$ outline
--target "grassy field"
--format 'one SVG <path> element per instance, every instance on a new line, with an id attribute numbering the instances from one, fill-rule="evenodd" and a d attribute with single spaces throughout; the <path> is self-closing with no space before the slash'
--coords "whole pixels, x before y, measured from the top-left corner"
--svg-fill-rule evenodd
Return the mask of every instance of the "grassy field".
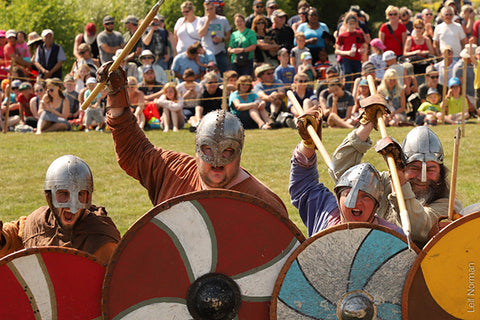
<path id="1" fill-rule="evenodd" d="M 49 133 L 41 135 L 13 133 L 0 134 L 0 174 L 0 220 L 11 221 L 28 214 L 40 206 L 45 205 L 45 200 L 42 194 L 45 173 L 50 163 L 59 156 L 66 154 L 74 154 L 85 160 L 93 170 L 95 190 L 93 200 L 95 204 L 105 206 L 122 234 L 139 218 L 152 207 L 146 191 L 138 182 L 123 172 L 116 162 L 111 135 L 107 133 L 91 132 L 67 132 L 63 133 Z M 246 132 L 246 140 L 242 158 L 242 166 L 262 181 L 281 197 L 288 209 L 291 219 L 305 233 L 305 228 L 299 217 L 297 210 L 291 205 L 288 193 L 288 183 L 291 153 L 299 139 L 297 131 L 286 128 L 272 131 L 250 130 Z M 466 206 L 480 201 L 477 191 L 480 190 L 480 150 L 479 145 L 480 121 L 471 121 L 466 125 L 465 136 L 461 139 L 457 187 L 457 196 L 462 202 Z M 147 135 L 155 145 L 168 149 L 194 154 L 194 135 L 186 130 L 176 133 L 164 133 L 160 131 L 148 131 Z M 442 141 L 445 153 L 445 163 L 450 168 L 452 162 L 454 127 L 445 125 L 433 128 Z M 326 129 L 323 133 L 323 140 L 326 148 L 331 155 L 349 131 L 345 129 Z M 372 162 L 380 171 L 388 169 L 382 157 L 371 150 L 366 154 L 364 161 Z M 320 158 L 318 165 L 321 180 L 328 188 L 333 188 L 333 183 L 327 173 L 325 165 Z M 388 133 L 400 143 L 411 128 L 388 128 Z M 372 135 L 373 141 L 377 141 L 381 135 L 377 132 Z"/>

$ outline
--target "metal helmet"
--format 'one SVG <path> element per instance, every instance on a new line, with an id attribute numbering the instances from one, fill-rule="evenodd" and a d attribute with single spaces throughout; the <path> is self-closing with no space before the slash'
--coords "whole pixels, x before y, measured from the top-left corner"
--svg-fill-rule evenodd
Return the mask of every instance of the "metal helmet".
<path id="1" fill-rule="evenodd" d="M 362 163 L 348 169 L 339 179 L 335 185 L 334 190 L 338 198 L 341 191 L 345 188 L 352 188 L 344 202 L 345 207 L 350 208 L 355 208 L 357 200 L 358 193 L 360 190 L 368 194 L 376 201 L 377 205 L 379 204 L 383 193 L 383 186 L 380 181 L 380 175 L 374 166 L 368 163 Z"/>
<path id="2" fill-rule="evenodd" d="M 443 164 L 444 158 L 444 154 L 442 145 L 436 134 L 429 128 L 425 126 L 418 126 L 411 130 L 404 139 L 402 144 L 402 148 L 407 160 L 406 161 L 407 164 L 415 161 L 422 161 L 422 182 L 426 182 L 426 163 L 429 161 L 433 161 L 439 164 Z"/>
<path id="3" fill-rule="evenodd" d="M 88 209 L 91 204 L 91 195 L 93 192 L 93 179 L 91 171 L 87 164 L 81 158 L 71 155 L 64 155 L 53 161 L 47 170 L 45 179 L 44 190 L 52 192 L 52 202 L 54 208 L 69 208 L 74 215 L 79 209 Z M 68 190 L 70 194 L 69 201 L 64 203 L 59 203 L 57 200 L 55 195 L 58 190 Z M 78 196 L 80 191 L 87 190 L 89 193 L 89 200 L 85 203 L 81 203 Z"/>
<path id="4" fill-rule="evenodd" d="M 215 167 L 223 166 L 231 162 L 240 155 L 243 147 L 244 137 L 244 130 L 241 121 L 233 114 L 224 110 L 216 110 L 209 113 L 202 118 L 196 130 L 196 152 L 202 160 L 210 164 Z M 231 148 L 235 152 L 225 158 L 224 151 Z"/>

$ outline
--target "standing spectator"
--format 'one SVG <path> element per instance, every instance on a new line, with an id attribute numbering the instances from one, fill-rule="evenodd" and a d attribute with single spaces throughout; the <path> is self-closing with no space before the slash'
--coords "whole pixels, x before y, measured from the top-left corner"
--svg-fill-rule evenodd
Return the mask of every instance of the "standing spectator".
<path id="1" fill-rule="evenodd" d="M 29 48 L 31 56 L 34 57 L 38 47 L 40 46 L 43 41 L 42 37 L 40 35 L 39 36 L 37 32 L 33 31 L 28 34 L 28 40 L 27 45 Z M 36 69 L 35 65 L 32 65 L 32 68 Z"/>
<path id="2" fill-rule="evenodd" d="M 285 97 L 285 92 L 284 85 L 280 82 L 274 79 L 274 72 L 273 67 L 267 64 L 263 64 L 255 69 L 256 78 L 259 80 L 254 87 L 254 91 L 262 101 L 266 103 L 266 109 L 272 121 L 276 121 L 276 119 L 280 113 L 285 107 L 283 101 Z"/>
<path id="3" fill-rule="evenodd" d="M 301 56 L 301 64 L 298 68 L 298 72 L 307 74 L 310 85 L 314 82 L 317 76 L 316 71 L 312 63 L 312 57 L 310 53 L 311 52 L 303 52 Z"/>
<path id="4" fill-rule="evenodd" d="M 306 48 L 305 46 L 306 42 L 306 38 L 303 32 L 296 32 L 295 34 L 295 38 L 296 46 L 291 50 L 290 55 L 290 64 L 294 66 L 297 72 L 298 72 L 298 68 L 301 64 L 302 63 L 301 58 L 301 54 L 302 56 L 303 52 L 310 51 L 307 46 Z"/>
<path id="5" fill-rule="evenodd" d="M 424 22 L 424 28 L 425 26 L 424 32 L 424 36 L 426 36 L 432 41 L 433 41 L 434 29 L 434 18 L 432 10 L 428 8 L 424 8 L 426 9 L 423 9 L 421 14 L 421 18 Z"/>
<path id="6" fill-rule="evenodd" d="M 39 111 L 38 112 L 40 116 L 37 125 L 37 129 L 36 133 L 40 134 L 44 132 L 57 131 L 65 131 L 70 129 L 70 125 L 67 119 L 70 111 L 69 101 L 65 97 L 62 92 L 62 81 L 58 78 L 51 78 L 46 80 L 46 90 L 47 92 L 40 101 Z"/>
<path id="7" fill-rule="evenodd" d="M 278 9 L 278 5 L 276 1 L 274 0 L 268 0 L 266 3 L 266 11 L 267 21 L 268 19 L 271 20 L 273 22 L 271 18 L 272 15 L 274 11 Z"/>
<path id="8" fill-rule="evenodd" d="M 125 27 L 126 31 L 123 35 L 125 45 L 131 39 L 138 28 L 138 24 L 139 22 L 137 17 L 133 15 L 129 15 L 122 20 L 121 21 Z M 142 51 L 142 40 L 138 40 L 132 48 L 126 58 L 126 61 L 133 62 L 139 65 L 138 58 Z"/>
<path id="9" fill-rule="evenodd" d="M 7 78 L 8 74 L 8 73 L 5 68 L 5 61 L 4 48 L 6 44 L 6 34 L 5 30 L 0 30 L 0 80 L 5 79 Z"/>
<path id="10" fill-rule="evenodd" d="M 466 43 L 466 36 L 462 27 L 457 23 L 453 21 L 453 17 L 454 13 L 452 8 L 449 6 L 441 8 L 441 13 L 443 22 L 435 28 L 433 40 L 434 40 L 433 46 L 436 55 L 439 56 L 445 46 L 448 45 L 452 48 L 453 52 L 453 58 L 454 62 L 458 61 L 460 53 Z"/>
<path id="11" fill-rule="evenodd" d="M 313 64 L 317 62 L 319 52 L 321 48 L 326 48 L 326 43 L 324 37 L 324 32 L 328 33 L 329 31 L 328 27 L 324 22 L 319 22 L 317 9 L 311 7 L 308 12 L 307 18 L 307 22 L 301 25 L 297 28 L 297 32 L 303 32 L 305 36 L 306 40 L 306 44 L 310 51 L 314 59 Z"/>
<path id="12" fill-rule="evenodd" d="M 87 79 L 92 76 L 91 70 L 89 66 L 86 64 L 82 64 L 78 69 L 74 76 L 75 86 L 75 90 L 80 93 L 82 89 L 85 88 L 86 82 Z"/>
<path id="13" fill-rule="evenodd" d="M 171 70 L 174 71 L 175 75 L 180 82 L 183 81 L 183 76 L 186 69 L 192 69 L 195 75 L 195 80 L 200 81 L 203 76 L 205 72 L 205 68 L 200 65 L 200 49 L 201 47 L 200 42 L 195 42 L 188 48 L 186 52 L 177 55 L 174 59 L 172 65 Z"/>
<path id="14" fill-rule="evenodd" d="M 29 63 L 23 60 L 23 58 L 20 54 L 17 45 L 17 33 L 12 29 L 6 31 L 7 42 L 4 47 L 5 67 L 9 69 L 13 60 L 15 64 L 25 67 L 29 67 Z"/>
<path id="15" fill-rule="evenodd" d="M 125 43 L 122 35 L 119 31 L 114 31 L 114 18 L 108 15 L 103 18 L 104 31 L 100 32 L 97 37 L 98 44 L 100 51 L 100 57 L 101 65 L 109 61 L 112 61 L 112 59 L 117 50 L 123 48 Z"/>
<path id="16" fill-rule="evenodd" d="M 31 54 L 30 54 L 28 46 L 25 40 L 26 40 L 26 35 L 24 31 L 20 30 L 18 31 L 17 32 L 17 43 L 16 47 L 18 51 L 18 53 L 25 61 L 30 62 L 31 60 Z"/>
<path id="17" fill-rule="evenodd" d="M 83 50 L 79 50 L 79 46 L 84 43 L 90 46 L 92 58 L 99 59 L 99 49 L 97 41 L 97 32 L 96 25 L 91 22 L 86 25 L 84 33 L 81 33 L 76 36 L 74 42 L 74 46 L 73 53 L 76 59 L 81 59 L 84 57 L 79 53 Z"/>
<path id="18" fill-rule="evenodd" d="M 233 32 L 230 41 L 228 51 L 231 55 L 232 69 L 236 71 L 240 75 L 251 75 L 253 72 L 253 53 L 255 50 L 257 43 L 257 39 L 255 34 L 252 30 L 245 27 L 245 19 L 243 15 L 239 13 L 234 15 L 234 22 L 237 30 Z"/>
<path id="19" fill-rule="evenodd" d="M 347 14 L 344 21 L 348 31 L 338 34 L 335 53 L 341 56 L 340 64 L 344 75 L 345 75 L 346 84 L 345 86 L 346 90 L 351 91 L 353 81 L 360 76 L 362 65 L 362 61 L 361 63 L 363 53 L 367 51 L 367 45 L 365 40 L 363 30 L 359 29 L 357 15 L 353 12 Z"/>
<path id="20" fill-rule="evenodd" d="M 173 132 L 179 131 L 179 129 L 183 128 L 184 122 L 184 118 L 182 113 L 183 105 L 183 99 L 177 90 L 174 83 L 170 82 L 171 83 L 166 84 L 162 90 L 162 94 L 159 99 L 155 100 L 157 107 L 162 108 L 163 110 L 162 117 L 163 131 L 168 132 L 172 128 Z"/>
<path id="21" fill-rule="evenodd" d="M 407 36 L 407 31 L 405 26 L 400 22 L 399 17 L 399 8 L 389 4 L 385 12 L 386 18 L 390 21 L 382 24 L 379 30 L 379 38 L 388 50 L 392 50 L 397 57 L 403 55 L 403 49 Z"/>
<path id="22" fill-rule="evenodd" d="M 265 27 L 270 28 L 272 24 L 272 23 L 268 18 L 267 16 L 263 14 L 264 10 L 264 5 L 262 1 L 263 0 L 254 0 L 253 3 L 253 13 L 246 18 L 245 27 L 253 30 L 253 20 L 257 17 L 264 17 L 267 22 L 267 26 Z"/>
<path id="23" fill-rule="evenodd" d="M 378 38 L 374 38 L 370 43 L 371 48 L 373 53 L 369 56 L 369 60 L 373 65 L 376 71 L 376 78 L 381 80 L 382 79 L 383 79 L 384 74 L 386 65 L 385 61 L 383 59 L 383 53 L 386 48 L 382 41 Z"/>
<path id="24" fill-rule="evenodd" d="M 401 23 L 406 27 L 407 31 L 407 35 L 411 35 L 413 30 L 413 24 L 411 20 L 412 13 L 410 9 L 406 7 L 401 7 L 399 10 L 399 14 Z"/>
<path id="25" fill-rule="evenodd" d="M 305 0 L 300 0 L 297 5 L 297 10 L 298 14 L 293 16 L 289 19 L 288 19 L 287 23 L 295 32 L 296 28 L 294 25 L 296 25 L 297 26 L 306 21 L 305 15 L 309 8 L 310 8 L 310 4 Z"/>
<path id="26" fill-rule="evenodd" d="M 461 59 L 454 64 L 453 69 L 453 77 L 463 80 L 463 66 L 466 65 L 466 92 L 462 92 L 462 94 L 467 97 L 470 106 L 475 106 L 475 91 L 474 86 L 475 74 L 474 70 L 475 68 L 471 54 L 475 52 L 477 46 L 475 45 L 470 49 L 470 45 L 468 45 L 461 51 L 460 55 Z M 475 111 L 473 109 L 469 108 L 471 112 Z"/>
<path id="27" fill-rule="evenodd" d="M 473 26 L 475 22 L 475 12 L 472 6 L 468 4 L 464 4 L 461 9 L 460 17 L 463 21 L 464 25 L 464 30 L 466 34 L 467 38 L 468 38 L 472 35 L 473 27 Z"/>
<path id="28" fill-rule="evenodd" d="M 291 27 L 286 24 L 287 15 L 282 9 L 277 9 L 272 13 L 271 18 L 273 22 L 272 27 L 269 33 L 270 33 L 272 37 L 276 44 L 277 44 L 281 47 L 285 48 L 289 51 L 293 48 L 294 38 L 294 33 Z"/>
<path id="29" fill-rule="evenodd" d="M 272 57 L 277 53 L 279 47 L 268 32 L 267 27 L 267 19 L 263 15 L 259 15 L 254 18 L 252 25 L 252 30 L 254 31 L 257 38 L 257 45 L 255 49 L 254 62 L 255 67 L 263 63 L 268 63 L 274 66 L 278 64 L 277 60 Z"/>
<path id="30" fill-rule="evenodd" d="M 198 32 L 202 39 L 202 45 L 204 49 L 212 52 L 215 56 L 216 62 L 221 74 L 222 74 L 229 69 L 229 64 L 226 49 L 226 44 L 229 40 L 231 32 L 230 22 L 223 16 L 216 15 L 214 2 L 209 0 L 204 2 L 205 16 L 200 19 L 199 25 L 201 26 Z"/>
<path id="31" fill-rule="evenodd" d="M 154 64 L 161 66 L 164 70 L 168 69 L 169 62 L 170 58 L 169 39 L 168 31 L 163 28 L 165 18 L 157 14 L 152 21 L 150 25 L 147 29 L 144 35 L 142 36 L 143 50 L 149 50 L 154 54 L 155 62 Z"/>
<path id="32" fill-rule="evenodd" d="M 426 37 L 424 32 L 425 30 L 425 22 L 421 19 L 415 19 L 413 26 L 415 31 L 412 35 L 407 37 L 405 44 L 404 52 L 403 56 L 411 56 L 417 57 L 419 58 L 414 60 L 426 59 L 429 55 L 434 55 L 433 47 L 430 38 Z"/>
<path id="33" fill-rule="evenodd" d="M 198 41 L 201 41 L 201 37 L 198 33 L 199 27 L 200 29 L 199 18 L 194 14 L 195 7 L 191 1 L 184 1 L 181 5 L 181 9 L 183 17 L 179 18 L 176 23 L 174 27 L 174 34 L 177 45 L 176 44 L 176 49 L 177 55 L 183 53 L 193 44 Z"/>
<path id="34" fill-rule="evenodd" d="M 237 90 L 230 95 L 229 102 L 231 112 L 239 118 L 243 125 L 244 129 L 252 129 L 259 128 L 263 130 L 271 130 L 273 122 L 269 117 L 265 108 L 265 102 L 260 100 L 258 96 L 252 90 L 252 78 L 248 75 L 243 75 L 238 78 L 237 83 Z"/>
<path id="35" fill-rule="evenodd" d="M 84 123 L 85 127 L 85 132 L 88 132 L 93 129 L 93 126 L 96 125 L 96 131 L 103 131 L 104 122 L 103 109 L 101 103 L 102 97 L 103 99 L 102 93 L 98 93 L 98 94 L 92 101 L 85 111 Z M 95 77 L 89 77 L 86 82 L 87 89 L 84 93 L 84 100 L 86 100 L 94 90 L 96 86 L 97 82 Z"/>
<path id="36" fill-rule="evenodd" d="M 43 44 L 38 47 L 33 61 L 35 66 L 39 72 L 37 77 L 42 79 L 55 78 L 62 79 L 62 66 L 64 61 L 66 61 L 66 57 L 63 48 L 55 43 L 54 42 L 54 32 L 50 29 L 43 30 L 41 35 L 43 40 Z"/>
<path id="37" fill-rule="evenodd" d="M 143 81 L 143 72 L 142 70 L 145 65 L 152 65 L 153 69 L 155 73 L 155 78 L 158 83 L 164 84 L 168 82 L 168 78 L 166 73 L 165 72 L 165 71 L 160 65 L 155 63 L 156 61 L 155 55 L 150 50 L 146 49 L 145 50 L 144 49 L 139 57 L 139 62 L 140 60 L 141 64 L 138 68 L 138 73 L 137 71 L 138 79 L 139 81 Z"/>
<path id="38" fill-rule="evenodd" d="M 71 74 L 72 72 L 74 76 L 76 76 L 79 70 L 80 66 L 85 64 L 89 67 L 90 71 L 90 72 L 95 74 L 97 70 L 100 66 L 100 63 L 98 59 L 93 57 L 91 53 L 91 49 L 90 45 L 86 43 L 83 43 L 78 46 L 78 53 L 81 58 L 77 59 L 74 63 L 72 67 Z"/>

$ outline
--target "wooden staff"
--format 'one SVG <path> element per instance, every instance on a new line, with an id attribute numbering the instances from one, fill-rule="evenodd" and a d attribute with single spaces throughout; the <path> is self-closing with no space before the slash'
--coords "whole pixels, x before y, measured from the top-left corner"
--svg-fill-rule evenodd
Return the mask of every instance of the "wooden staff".
<path id="1" fill-rule="evenodd" d="M 120 55 L 116 59 L 110 67 L 109 72 L 115 71 L 120 65 L 141 37 L 146 29 L 157 13 L 160 7 L 165 0 L 159 0 L 152 8 L 134 34 L 123 49 Z M 108 79 L 104 81 L 97 84 L 95 88 L 90 95 L 84 102 L 81 107 L 83 111 L 89 106 L 95 98 L 105 86 Z"/>
<path id="2" fill-rule="evenodd" d="M 454 145 L 454 149 L 452 162 L 452 166 L 450 186 L 449 202 L 448 213 L 448 217 L 450 221 L 454 221 L 454 210 L 456 190 L 456 183 L 458 163 L 459 149 L 460 138 L 462 129 L 458 128 L 455 130 Z"/>
<path id="3" fill-rule="evenodd" d="M 222 109 L 224 110 L 228 110 L 227 93 L 227 86 L 228 82 L 226 78 L 224 76 L 223 80 L 223 84 L 222 99 Z"/>
<path id="4" fill-rule="evenodd" d="M 445 100 L 447 94 L 447 90 L 448 78 L 447 80 L 448 74 L 447 76 L 448 70 L 448 55 L 446 50 L 445 49 L 443 59 L 444 57 L 444 73 L 443 82 L 442 97 L 442 101 L 446 101 Z M 444 122 L 446 107 L 446 103 L 444 103 L 441 112 L 441 122 Z"/>
<path id="5" fill-rule="evenodd" d="M 387 155 L 387 162 L 392 180 L 394 192 L 396 193 L 397 199 L 398 204 L 400 212 L 399 212 L 403 230 L 407 238 L 409 247 L 410 247 L 411 226 L 408 214 L 406 207 L 404 198 L 399 178 L 397 171 L 395 160 L 392 155 Z M 384 120 L 382 114 L 377 114 L 378 127 L 381 134 L 382 138 L 388 137 Z M 374 79 L 371 75 L 368 75 L 367 78 L 371 94 L 376 94 L 376 88 L 375 84 Z"/>
<path id="6" fill-rule="evenodd" d="M 315 145 L 319 151 L 323 159 L 329 168 L 332 169 L 330 156 L 329 155 L 318 135 L 315 129 L 311 125 L 307 125 L 307 130 Z M 294 91 L 289 90 L 288 92 L 287 90 L 287 95 L 291 102 L 296 112 L 296 113 L 300 115 L 304 113 L 304 111 L 302 107 L 296 98 L 293 92 Z"/>
<path id="7" fill-rule="evenodd" d="M 465 123 L 466 121 L 465 116 L 465 112 L 467 101 L 467 96 L 466 92 L 467 88 L 467 66 L 466 59 L 461 58 L 463 59 L 462 74 L 462 97 L 463 95 L 462 104 L 462 112 L 461 117 L 462 127 L 462 131 L 461 129 L 462 136 L 465 136 Z"/>

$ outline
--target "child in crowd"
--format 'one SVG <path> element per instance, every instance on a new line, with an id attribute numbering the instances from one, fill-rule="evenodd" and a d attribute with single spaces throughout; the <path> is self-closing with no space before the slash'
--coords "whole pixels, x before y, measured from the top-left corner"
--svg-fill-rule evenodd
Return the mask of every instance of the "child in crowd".
<path id="1" fill-rule="evenodd" d="M 70 107 L 70 111 L 69 115 L 67 119 L 71 126 L 71 130 L 78 131 L 83 129 L 83 121 L 84 113 L 79 106 L 79 102 L 78 97 L 79 93 L 75 89 L 75 81 L 71 74 L 67 74 L 64 79 L 64 84 L 65 88 L 64 93 L 65 97 L 69 100 Z"/>
<path id="2" fill-rule="evenodd" d="M 303 73 L 307 74 L 309 80 L 309 84 L 313 89 L 313 85 L 315 78 L 316 80 L 316 72 L 312 64 L 312 56 L 310 52 L 303 52 L 301 56 L 301 59 L 302 63 L 298 68 L 298 73 Z"/>
<path id="3" fill-rule="evenodd" d="M 427 94 L 426 101 L 421 104 L 417 111 L 417 115 L 414 122 L 418 125 L 426 125 L 431 126 L 437 124 L 437 119 L 441 117 L 441 111 L 442 109 L 440 103 L 441 98 L 440 94 L 436 88 L 428 88 Z"/>
<path id="4" fill-rule="evenodd" d="M 282 48 L 277 52 L 277 57 L 280 63 L 278 67 L 275 70 L 275 78 L 285 84 L 286 88 L 289 88 L 293 82 L 294 77 L 296 73 L 295 68 L 291 65 L 288 64 L 289 60 L 289 54 L 287 48 Z"/>
<path id="5" fill-rule="evenodd" d="M 319 51 L 318 57 L 318 61 L 315 63 L 314 68 L 316 70 L 317 74 L 317 80 L 325 80 L 326 78 L 326 69 L 333 65 L 329 62 L 328 57 L 327 49 L 323 48 Z"/>
<path id="6" fill-rule="evenodd" d="M 101 107 L 101 101 L 106 95 L 106 91 L 102 90 L 103 92 L 98 94 L 92 101 L 85 111 L 84 122 L 85 128 L 85 132 L 88 132 L 93 129 L 93 128 L 96 123 L 96 131 L 103 131 L 104 123 L 103 109 Z M 86 84 L 87 88 L 84 94 L 84 101 L 88 98 L 95 88 L 97 83 L 96 79 L 93 77 L 87 78 Z"/>
<path id="7" fill-rule="evenodd" d="M 309 52 L 309 48 L 305 47 L 306 39 L 306 38 L 303 32 L 296 32 L 295 35 L 296 46 L 291 50 L 290 55 L 290 64 L 295 67 L 297 73 L 299 72 L 298 69 L 302 62 L 301 61 L 301 55 L 305 52 Z"/>
<path id="8" fill-rule="evenodd" d="M 352 128 L 354 127 L 354 121 L 351 117 L 353 108 L 355 103 L 353 97 L 349 91 L 344 90 L 343 86 L 339 79 L 333 79 L 329 84 L 329 91 L 331 92 L 327 98 L 326 106 L 330 111 L 327 121 L 329 127 Z"/>
<path id="9" fill-rule="evenodd" d="M 445 116 L 444 121 L 445 123 L 456 124 L 461 123 L 462 117 L 462 112 L 464 100 L 464 95 L 462 94 L 461 83 L 460 79 L 456 77 L 451 77 L 448 82 L 448 91 L 447 95 L 441 104 L 441 108 L 445 110 Z M 468 119 L 468 99 L 466 99 L 465 104 L 465 119 Z"/>
<path id="10" fill-rule="evenodd" d="M 378 38 L 374 38 L 376 39 L 371 40 L 370 45 L 372 49 L 373 53 L 369 56 L 369 61 L 372 62 L 376 70 L 376 78 L 382 80 L 385 72 L 386 63 L 383 60 L 383 53 L 386 48 L 382 41 Z"/>
<path id="11" fill-rule="evenodd" d="M 184 119 L 182 111 L 183 107 L 183 98 L 179 94 L 176 88 L 176 84 L 173 82 L 169 82 L 163 87 L 161 96 L 155 100 L 158 108 L 163 108 L 162 120 L 163 128 L 163 132 L 168 132 L 171 127 L 175 133 L 184 126 Z"/>
<path id="12" fill-rule="evenodd" d="M 367 79 L 364 78 L 360 80 L 358 90 L 358 94 L 356 98 L 355 96 L 355 105 L 352 111 L 352 115 L 356 118 L 358 116 L 360 109 L 360 101 L 370 96 L 371 95 L 368 82 Z"/>
<path id="13" fill-rule="evenodd" d="M 83 64 L 79 66 L 78 71 L 74 76 L 75 82 L 75 91 L 79 92 L 86 87 L 86 81 L 89 76 L 90 78 L 90 69 L 89 65 L 85 64 Z"/>

